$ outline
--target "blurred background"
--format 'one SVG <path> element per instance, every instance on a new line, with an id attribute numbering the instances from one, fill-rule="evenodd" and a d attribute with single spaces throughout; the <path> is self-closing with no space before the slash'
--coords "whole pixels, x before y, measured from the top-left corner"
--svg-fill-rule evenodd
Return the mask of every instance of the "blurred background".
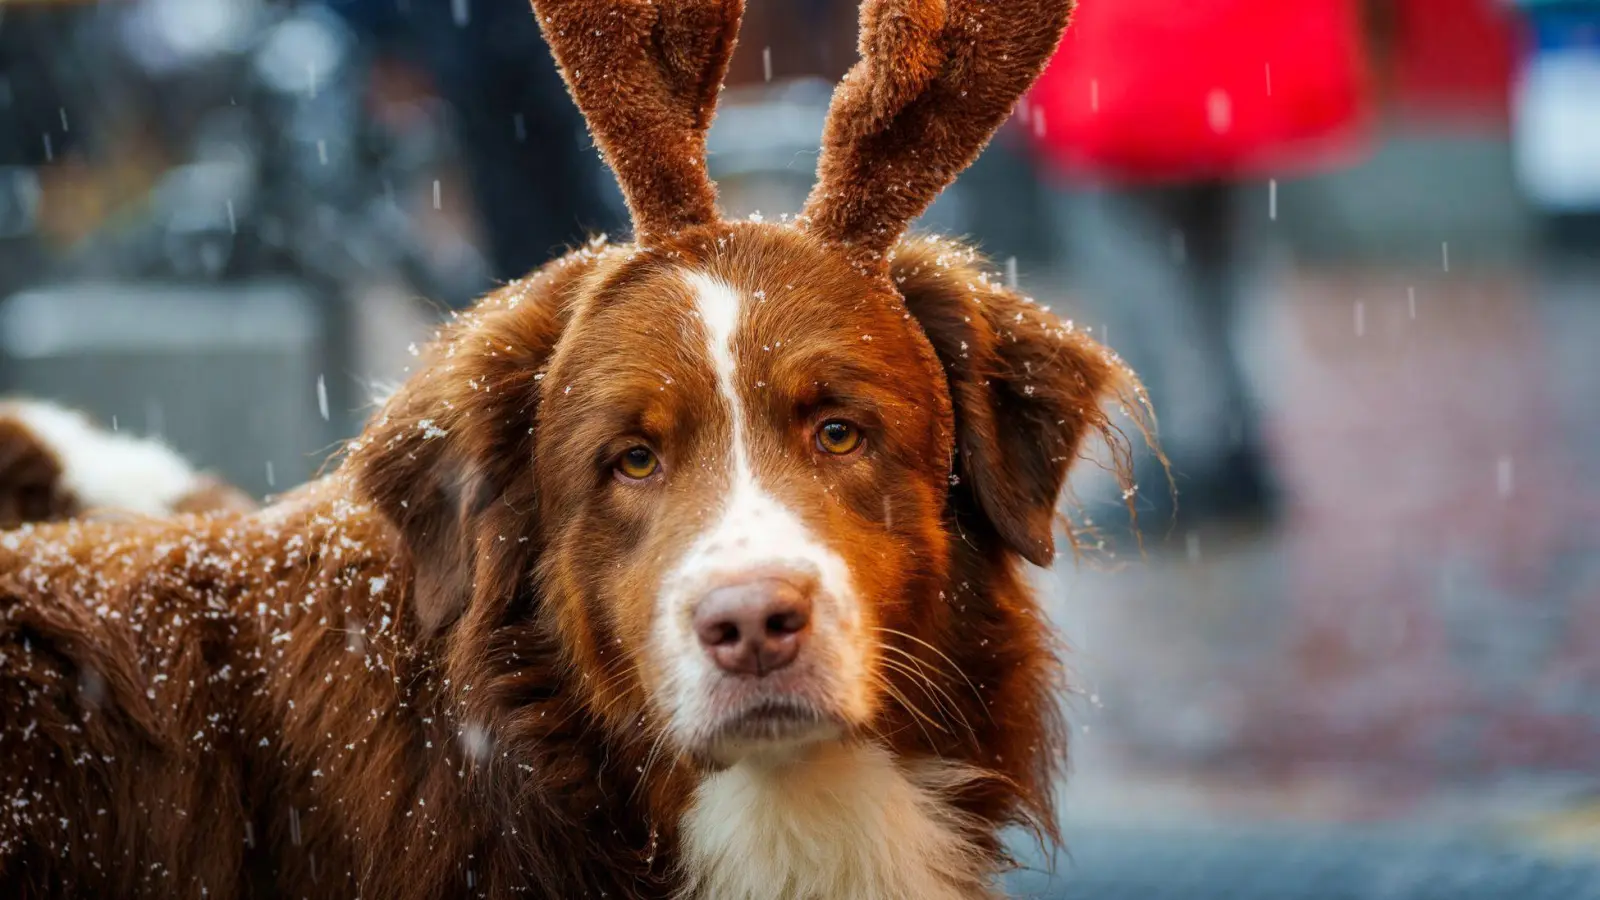
<path id="1" fill-rule="evenodd" d="M 1048 859 L 1019 844 L 1026 866 L 1009 885 L 1017 895 L 1086 897 L 1600 898 L 1600 0 L 1085 0 L 1058 57 L 980 162 L 932 207 L 921 227 L 970 236 L 1013 283 L 1097 332 L 1147 379 L 1172 473 L 1141 455 L 1136 531 L 1116 490 L 1090 466 L 1075 484 L 1090 551 L 1039 577 L 1073 651 L 1076 776 L 1062 791 L 1068 852 Z M 447 312 L 597 232 L 625 236 L 627 218 L 521 0 L 0 0 L 0 389 L 79 405 L 119 428 L 158 436 L 257 494 L 280 492 L 312 476 Z M 752 0 L 710 150 L 729 214 L 794 212 L 810 186 L 829 90 L 854 57 L 855 5 L 837 0 Z"/>

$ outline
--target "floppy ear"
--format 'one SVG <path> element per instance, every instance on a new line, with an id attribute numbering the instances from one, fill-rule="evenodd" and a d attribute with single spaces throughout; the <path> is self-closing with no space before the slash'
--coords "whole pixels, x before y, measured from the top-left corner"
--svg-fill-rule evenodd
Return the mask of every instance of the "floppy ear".
<path id="1" fill-rule="evenodd" d="M 63 469 L 60 461 L 44 442 L 35 435 L 20 416 L 0 413 L 0 529 L 13 528 L 25 523 L 52 521 L 68 518 L 78 512 L 79 503 L 63 483 Z"/>
<path id="2" fill-rule="evenodd" d="M 422 369 L 413 375 L 351 446 L 346 468 L 355 478 L 359 494 L 370 500 L 397 530 L 413 572 L 413 605 L 421 634 L 430 636 L 454 621 L 467 606 L 480 575 L 479 557 L 494 540 L 483 541 L 487 511 L 495 503 L 506 503 L 521 511 L 533 510 L 528 479 L 533 459 L 533 427 L 538 406 L 540 374 L 565 322 L 564 294 L 581 266 L 555 267 L 535 276 L 534 294 L 515 283 L 488 298 L 431 345 Z M 532 521 L 516 525 L 532 529 Z"/>
<path id="3" fill-rule="evenodd" d="M 891 277 L 932 344 L 947 374 L 956 421 L 956 492 L 967 491 L 972 506 L 1010 548 L 1039 567 L 1053 561 L 1055 511 L 1069 470 L 1090 435 L 1101 434 L 1111 448 L 1119 479 L 1128 490 L 1127 445 L 1103 408 L 1108 401 L 1120 401 L 1143 427 L 1143 397 L 1136 378 L 1110 352 L 1069 323 L 984 275 L 977 253 L 951 243 L 924 239 L 904 242 L 892 253 Z"/>
<path id="4" fill-rule="evenodd" d="M 533 0 L 533 8 L 566 82 L 608 164 L 615 173 L 631 211 L 640 242 L 690 226 L 717 221 L 716 194 L 705 167 L 705 142 L 743 11 L 743 0 Z"/>
<path id="5" fill-rule="evenodd" d="M 971 164 L 1054 53 L 1076 0 L 865 0 L 860 11 L 860 59 L 846 75 L 834 94 L 825 128 L 816 184 L 801 218 L 813 232 L 846 248 L 864 269 L 882 270 L 885 254 L 907 227 L 956 176 Z"/>

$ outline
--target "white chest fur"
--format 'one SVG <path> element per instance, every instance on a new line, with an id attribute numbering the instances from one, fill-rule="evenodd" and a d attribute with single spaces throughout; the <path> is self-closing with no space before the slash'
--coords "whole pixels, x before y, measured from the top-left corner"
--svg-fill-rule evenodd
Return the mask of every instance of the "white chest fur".
<path id="1" fill-rule="evenodd" d="M 803 759 L 768 764 L 747 761 L 705 779 L 683 824 L 684 862 L 690 883 L 687 895 L 704 900 L 969 900 L 992 897 L 987 862 L 968 842 L 960 815 L 942 799 L 968 776 L 962 768 L 943 763 L 899 764 L 888 751 L 876 746 L 829 745 L 811 750 Z"/>

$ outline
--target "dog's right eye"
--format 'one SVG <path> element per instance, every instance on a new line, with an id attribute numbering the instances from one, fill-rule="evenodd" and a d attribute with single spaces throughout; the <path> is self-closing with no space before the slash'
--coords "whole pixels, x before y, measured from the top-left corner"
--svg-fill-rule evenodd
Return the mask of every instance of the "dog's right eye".
<path id="1" fill-rule="evenodd" d="M 623 478 L 636 481 L 647 479 L 658 471 L 660 466 L 658 458 L 648 447 L 636 446 L 624 452 L 618 460 L 616 470 Z"/>
<path id="2" fill-rule="evenodd" d="M 827 453 L 835 455 L 846 455 L 857 449 L 862 444 L 862 434 L 860 429 L 852 423 L 844 420 L 834 419 L 823 423 L 816 432 L 817 445 Z"/>

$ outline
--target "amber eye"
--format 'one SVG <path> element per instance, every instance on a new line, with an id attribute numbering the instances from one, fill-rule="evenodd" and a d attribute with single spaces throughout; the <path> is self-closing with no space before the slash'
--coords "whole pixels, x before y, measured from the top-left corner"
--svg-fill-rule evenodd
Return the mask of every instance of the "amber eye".
<path id="1" fill-rule="evenodd" d="M 617 471 L 624 477 L 634 480 L 643 480 L 654 474 L 659 468 L 659 461 L 656 455 L 648 447 L 636 446 L 623 453 L 616 465 Z"/>
<path id="2" fill-rule="evenodd" d="M 837 455 L 847 454 L 859 447 L 862 441 L 862 436 L 859 428 L 850 422 L 835 419 L 824 422 L 818 429 L 816 435 L 817 444 L 825 452 Z"/>

